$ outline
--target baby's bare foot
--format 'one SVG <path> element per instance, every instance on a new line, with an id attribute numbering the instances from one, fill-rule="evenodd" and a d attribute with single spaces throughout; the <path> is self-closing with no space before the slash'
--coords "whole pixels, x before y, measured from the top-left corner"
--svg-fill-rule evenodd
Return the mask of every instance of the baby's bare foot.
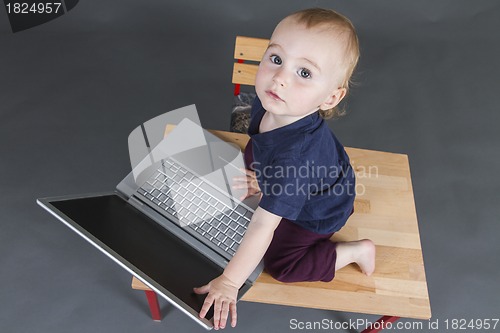
<path id="1" fill-rule="evenodd" d="M 337 258 L 335 268 L 336 271 L 342 268 L 351 263 L 356 263 L 366 275 L 370 275 L 374 272 L 375 268 L 375 253 L 376 251 L 374 243 L 368 239 L 362 239 L 364 240 L 345 242 L 339 242 L 337 245 Z"/>
<path id="2" fill-rule="evenodd" d="M 374 243 L 368 239 L 364 239 L 359 241 L 355 242 L 357 248 L 355 261 L 364 273 L 369 276 L 374 272 L 375 268 L 375 259 L 376 249 Z"/>

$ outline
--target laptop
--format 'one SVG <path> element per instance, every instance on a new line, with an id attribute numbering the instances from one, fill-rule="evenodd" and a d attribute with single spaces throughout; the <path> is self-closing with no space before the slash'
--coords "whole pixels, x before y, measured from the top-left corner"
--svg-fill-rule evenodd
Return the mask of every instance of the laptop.
<path id="1" fill-rule="evenodd" d="M 206 329 L 213 328 L 213 308 L 202 320 L 198 315 L 206 295 L 196 295 L 192 288 L 202 286 L 221 274 L 239 246 L 258 201 L 251 197 L 243 201 L 237 199 L 241 193 L 231 192 L 231 181 L 244 165 L 240 150 L 204 130 L 193 119 L 183 118 L 172 131 L 153 148 L 143 125 L 141 130 L 147 153 L 143 158 L 135 158 L 136 164 L 132 171 L 117 185 L 115 190 L 103 193 L 80 194 L 41 198 L 37 200 L 38 204 L 95 247 Z M 239 290 L 238 300 L 248 291 L 263 269 L 262 261 Z"/>

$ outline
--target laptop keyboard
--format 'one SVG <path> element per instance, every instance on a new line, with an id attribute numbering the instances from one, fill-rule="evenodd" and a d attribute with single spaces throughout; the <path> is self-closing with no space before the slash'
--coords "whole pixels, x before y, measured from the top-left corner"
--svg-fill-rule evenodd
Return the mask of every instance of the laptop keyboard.
<path id="1" fill-rule="evenodd" d="M 180 164 L 170 159 L 165 159 L 162 166 L 137 190 L 161 211 L 165 211 L 177 219 L 186 230 L 197 237 L 231 255 L 235 253 L 242 239 L 252 215 L 252 212 L 242 205 L 231 204 L 230 199 L 215 189 L 202 179 L 196 176 Z"/>

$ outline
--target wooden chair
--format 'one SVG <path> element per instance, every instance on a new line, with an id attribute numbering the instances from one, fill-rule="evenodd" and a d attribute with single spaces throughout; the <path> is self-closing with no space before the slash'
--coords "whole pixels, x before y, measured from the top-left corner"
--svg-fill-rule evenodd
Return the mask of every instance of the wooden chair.
<path id="1" fill-rule="evenodd" d="M 431 315 L 430 305 L 414 200 L 408 159 L 407 155 L 353 148 L 346 148 L 357 177 L 355 212 L 344 227 L 331 238 L 336 241 L 349 241 L 367 238 L 373 240 L 377 248 L 376 269 L 372 276 L 368 277 L 362 273 L 357 266 L 350 265 L 337 272 L 334 280 L 328 283 L 319 282 L 281 283 L 264 272 L 241 300 L 245 301 L 371 314 L 383 315 L 377 323 L 366 329 L 364 333 L 377 332 L 401 317 L 420 319 L 429 319 Z M 267 40 L 243 37 L 236 37 L 235 58 L 254 61 L 259 61 L 267 45 Z M 234 65 L 233 83 L 253 85 L 257 65 L 238 62 Z M 157 299 L 151 295 L 152 290 L 133 277 L 132 288 L 146 291 L 153 318 L 159 321 L 160 317 Z M 248 140 L 248 135 L 219 131 L 211 131 L 221 139 L 238 144 L 243 150 Z M 235 95 L 239 90 L 239 86 L 235 86 Z"/>

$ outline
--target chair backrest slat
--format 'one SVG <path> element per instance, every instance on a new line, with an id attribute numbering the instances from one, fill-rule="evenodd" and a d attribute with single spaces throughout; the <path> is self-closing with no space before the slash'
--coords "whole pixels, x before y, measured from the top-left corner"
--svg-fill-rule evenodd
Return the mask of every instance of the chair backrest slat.
<path id="1" fill-rule="evenodd" d="M 234 55 L 234 59 L 240 59 L 248 61 L 253 61 L 260 62 L 264 53 L 269 43 L 268 39 L 255 38 L 249 37 L 237 36 L 236 39 Z"/>
<path id="2" fill-rule="evenodd" d="M 233 69 L 233 76 L 232 83 L 235 84 L 251 85 L 255 85 L 255 79 L 258 68 L 258 65 L 253 64 L 235 63 Z"/>
<path id="3" fill-rule="evenodd" d="M 266 50 L 269 43 L 268 39 L 255 38 L 249 37 L 237 36 L 235 45 L 234 56 L 235 60 L 243 61 L 260 62 Z M 258 68 L 258 64 L 235 63 L 233 69 L 232 83 L 236 85 L 242 84 L 245 85 L 255 85 L 255 77 Z"/>

